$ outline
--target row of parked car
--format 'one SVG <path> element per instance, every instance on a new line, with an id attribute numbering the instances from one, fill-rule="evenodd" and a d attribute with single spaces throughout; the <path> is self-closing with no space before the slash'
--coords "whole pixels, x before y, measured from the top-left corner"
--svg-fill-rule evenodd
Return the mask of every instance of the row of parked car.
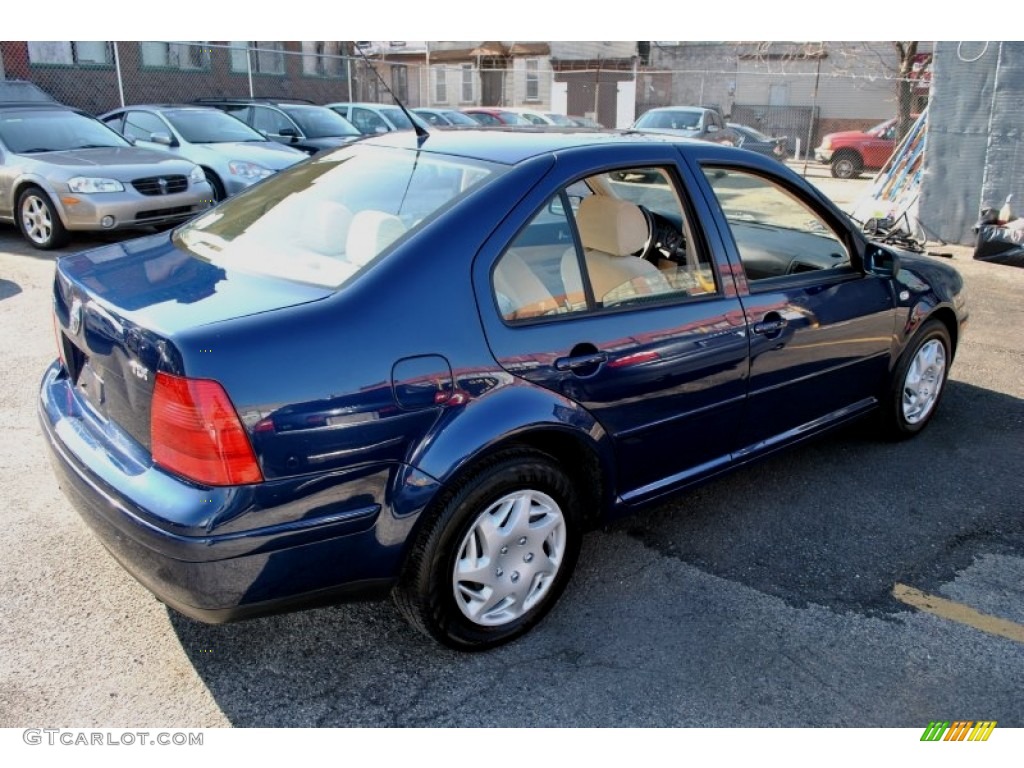
<path id="1" fill-rule="evenodd" d="M 32 246 L 47 250 L 65 245 L 74 230 L 112 230 L 176 225 L 235 193 L 322 150 L 338 147 L 364 136 L 414 128 L 413 121 L 422 121 L 420 127 L 532 126 L 599 130 L 602 126 L 591 119 L 526 108 L 403 109 L 388 104 L 340 102 L 321 105 L 294 99 L 244 98 L 203 98 L 189 104 L 153 104 L 126 106 L 101 115 L 97 118 L 59 103 L 30 83 L 0 81 L 0 219 L 15 223 Z M 768 137 L 751 127 L 727 122 L 717 110 L 703 107 L 668 107 L 649 110 L 636 121 L 631 129 L 684 136 L 748 149 L 782 161 L 789 155 L 786 137 Z M 850 175 L 871 164 L 844 151 L 833 156 Z M 822 162 L 833 159 L 820 152 Z"/>
<path id="2" fill-rule="evenodd" d="M 59 103 L 31 83 L 0 81 L 0 221 L 14 222 L 31 245 L 44 250 L 62 247 L 76 230 L 112 230 L 176 225 L 235 193 L 322 150 L 341 146 L 365 135 L 413 129 L 412 120 L 423 120 L 423 126 L 538 125 L 601 128 L 592 120 L 523 109 L 416 109 L 409 115 L 397 106 L 368 103 L 336 103 L 318 105 L 300 100 L 245 98 L 203 98 L 189 104 L 148 104 L 127 106 L 96 117 Z"/>

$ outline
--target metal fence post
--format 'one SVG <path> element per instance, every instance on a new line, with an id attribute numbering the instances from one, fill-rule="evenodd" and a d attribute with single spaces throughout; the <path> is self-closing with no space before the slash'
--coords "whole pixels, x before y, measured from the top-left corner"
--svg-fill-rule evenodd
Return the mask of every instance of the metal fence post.
<path id="1" fill-rule="evenodd" d="M 254 98 L 254 93 L 252 76 L 251 55 L 251 49 L 247 46 L 246 48 L 247 64 L 248 85 L 250 98 Z"/>
<path id="2" fill-rule="evenodd" d="M 119 43 L 115 41 L 113 42 L 114 54 L 114 59 L 118 85 L 119 92 L 120 106 L 125 107 L 125 101 L 123 81 L 119 55 Z"/>

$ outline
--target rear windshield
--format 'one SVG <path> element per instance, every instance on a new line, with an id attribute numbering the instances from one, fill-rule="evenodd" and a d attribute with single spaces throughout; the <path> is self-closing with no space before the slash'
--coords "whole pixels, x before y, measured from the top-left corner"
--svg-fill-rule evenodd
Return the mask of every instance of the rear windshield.
<path id="1" fill-rule="evenodd" d="M 666 110 L 664 111 L 651 111 L 642 116 L 636 123 L 634 127 L 641 128 L 660 129 L 693 130 L 699 129 L 702 112 L 698 110 Z"/>
<path id="2" fill-rule="evenodd" d="M 340 287 L 391 247 L 405 239 L 473 188 L 500 174 L 505 166 L 411 150 L 357 145 L 330 152 L 281 172 L 235 196 L 175 232 L 176 245 L 213 264 L 331 288 Z"/>

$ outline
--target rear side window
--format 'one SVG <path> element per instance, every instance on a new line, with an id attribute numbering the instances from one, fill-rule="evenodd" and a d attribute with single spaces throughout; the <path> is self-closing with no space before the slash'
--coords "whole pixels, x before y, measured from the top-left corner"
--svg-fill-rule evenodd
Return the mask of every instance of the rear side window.
<path id="1" fill-rule="evenodd" d="M 175 243 L 213 264 L 333 288 L 343 285 L 392 246 L 410 236 L 447 206 L 502 172 L 504 166 L 410 150 L 359 145 L 340 149 L 289 168 L 238 194 L 175 232 Z"/>

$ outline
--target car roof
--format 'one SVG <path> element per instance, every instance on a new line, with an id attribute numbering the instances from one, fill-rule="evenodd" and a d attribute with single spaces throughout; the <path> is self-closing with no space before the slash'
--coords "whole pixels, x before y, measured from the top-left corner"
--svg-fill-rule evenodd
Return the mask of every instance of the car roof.
<path id="1" fill-rule="evenodd" d="M 332 102 L 325 106 L 333 107 L 337 106 L 352 107 L 359 107 L 371 109 L 387 108 L 390 109 L 399 109 L 398 105 L 385 103 L 367 102 Z"/>
<path id="2" fill-rule="evenodd" d="M 221 112 L 214 107 L 202 104 L 188 103 L 156 103 L 152 104 L 132 104 L 107 111 L 106 115 L 132 110 L 139 110 L 160 111 L 173 109 L 174 110 L 186 110 L 209 111 L 213 110 Z"/>
<path id="3" fill-rule="evenodd" d="M 517 126 L 471 127 L 460 131 L 432 130 L 425 139 L 420 139 L 412 132 L 391 132 L 368 137 L 359 143 L 368 145 L 397 147 L 467 157 L 504 164 L 513 165 L 533 157 L 557 151 L 589 147 L 643 145 L 668 145 L 696 147 L 709 154 L 718 155 L 720 150 L 727 154 L 735 149 L 679 136 L 655 134 L 632 130 L 616 131 L 598 131 L 556 126 Z"/>
<path id="4" fill-rule="evenodd" d="M 92 117 L 85 112 L 76 108 L 56 102 L 29 101 L 21 102 L 15 102 L 0 102 L 0 110 L 48 112 L 71 112 Z"/>

